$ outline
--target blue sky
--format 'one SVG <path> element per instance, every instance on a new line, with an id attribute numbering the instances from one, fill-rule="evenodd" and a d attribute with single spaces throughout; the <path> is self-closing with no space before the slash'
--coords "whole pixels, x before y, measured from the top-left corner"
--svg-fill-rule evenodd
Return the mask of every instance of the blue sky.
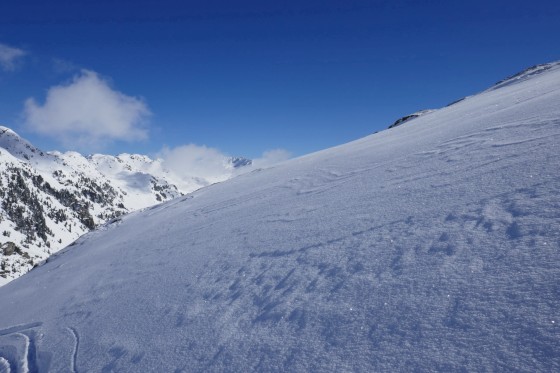
<path id="1" fill-rule="evenodd" d="M 77 149 L 85 153 L 96 151 L 109 153 L 132 152 L 152 154 L 191 143 L 215 148 L 226 154 L 258 157 L 265 151 L 280 148 L 298 156 L 353 140 L 388 127 L 396 118 L 421 109 L 441 107 L 456 99 L 480 91 L 497 81 L 528 66 L 560 59 L 560 4 L 556 1 L 541 1 L 533 4 L 522 1 L 212 1 L 106 1 L 19 1 L 3 2 L 0 6 L 0 123 L 13 128 L 43 149 Z"/>

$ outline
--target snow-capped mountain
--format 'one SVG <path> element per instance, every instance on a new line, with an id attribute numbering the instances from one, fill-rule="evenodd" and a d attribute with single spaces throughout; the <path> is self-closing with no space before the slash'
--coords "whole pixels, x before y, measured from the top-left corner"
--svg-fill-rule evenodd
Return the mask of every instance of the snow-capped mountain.
<path id="1" fill-rule="evenodd" d="M 120 215 L 175 198 L 209 184 L 208 180 L 194 175 L 190 177 L 179 177 L 164 167 L 161 160 L 153 160 L 143 155 L 122 154 L 115 156 L 97 154 L 87 157 L 75 152 L 45 152 L 34 146 L 10 129 L 0 125 L 0 285 L 21 275 L 53 253 L 68 245 L 84 233 Z M 242 158 L 224 158 L 224 180 L 232 175 L 234 169 L 250 165 L 252 161 Z"/>
<path id="2" fill-rule="evenodd" d="M 28 274 L 0 288 L 0 367 L 11 371 L 64 372 L 88 371 L 226 372 L 320 372 L 485 371 L 560 372 L 559 332 L 560 220 L 560 65 L 555 65 L 546 70 L 481 93 L 397 127 L 342 145 L 218 183 L 146 210 L 129 214 L 85 235 Z"/>

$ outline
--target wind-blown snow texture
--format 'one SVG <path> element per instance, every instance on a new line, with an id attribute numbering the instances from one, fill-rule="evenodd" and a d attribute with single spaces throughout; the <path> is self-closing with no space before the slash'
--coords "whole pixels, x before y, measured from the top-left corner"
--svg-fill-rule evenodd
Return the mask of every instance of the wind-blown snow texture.
<path id="1" fill-rule="evenodd" d="M 560 159 L 560 66 L 554 65 L 546 71 L 498 89 L 486 91 L 401 126 L 349 143 L 211 186 L 143 212 L 133 213 L 85 236 L 45 264 L 0 289 L 0 364 L 41 371 L 327 371 L 498 371 L 551 372 L 560 370 L 560 247 Z"/>

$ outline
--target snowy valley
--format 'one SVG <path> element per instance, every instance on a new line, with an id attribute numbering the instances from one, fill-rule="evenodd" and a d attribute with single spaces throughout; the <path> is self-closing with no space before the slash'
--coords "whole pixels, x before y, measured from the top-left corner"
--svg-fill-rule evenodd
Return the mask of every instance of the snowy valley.
<path id="1" fill-rule="evenodd" d="M 0 371 L 35 372 L 143 371 L 176 372 L 308 372 L 487 371 L 560 372 L 560 176 L 560 63 L 533 67 L 485 91 L 364 138 L 214 184 L 185 195 L 160 173 L 136 178 L 155 204 L 158 196 L 167 202 L 116 218 L 85 235 L 24 276 L 0 288 Z M 98 157 L 87 158 L 45 153 L 48 163 L 25 146 L 21 153 L 1 149 L 4 194 L 10 182 L 23 183 L 44 208 L 50 202 L 54 217 L 45 216 L 45 227 L 60 234 L 64 245 L 89 228 L 80 208 L 70 209 L 45 188 L 76 190 L 87 204 L 94 224 L 140 207 L 135 193 L 106 169 L 146 170 L 151 161 Z M 58 209 L 69 219 L 56 223 Z M 95 191 L 95 199 L 84 196 L 83 189 Z M 80 181 L 80 175 L 89 175 L 89 182 Z M 72 232 L 64 229 L 71 220 Z"/>

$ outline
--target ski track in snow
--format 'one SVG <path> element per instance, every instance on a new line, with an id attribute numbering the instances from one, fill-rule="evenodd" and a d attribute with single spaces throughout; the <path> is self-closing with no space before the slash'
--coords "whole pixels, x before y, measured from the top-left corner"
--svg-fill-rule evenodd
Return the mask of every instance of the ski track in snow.
<path id="1" fill-rule="evenodd" d="M 69 327 L 67 329 L 72 336 L 74 340 L 74 346 L 72 354 L 72 358 L 71 362 L 70 369 L 72 373 L 77 373 L 77 359 L 79 347 L 79 336 L 75 328 Z"/>

